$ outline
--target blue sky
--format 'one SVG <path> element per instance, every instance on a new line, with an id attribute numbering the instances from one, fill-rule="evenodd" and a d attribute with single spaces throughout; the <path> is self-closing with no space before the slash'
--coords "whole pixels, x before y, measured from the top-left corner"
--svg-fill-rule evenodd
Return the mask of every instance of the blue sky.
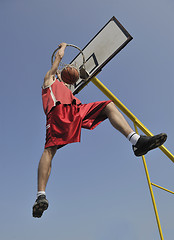
<path id="1" fill-rule="evenodd" d="M 45 135 L 45 116 L 42 108 L 41 93 L 41 87 L 44 76 L 50 67 L 50 59 L 52 53 L 59 43 L 64 42 L 71 43 L 83 48 L 89 41 L 105 24 L 114 15 L 134 38 L 114 59 L 107 64 L 98 77 L 128 108 L 152 133 L 166 132 L 169 136 L 165 146 L 174 154 L 173 140 L 174 136 L 174 112 L 173 107 L 174 71 L 173 64 L 174 50 L 173 46 L 174 38 L 173 24 L 174 20 L 174 2 L 170 0 L 133 0 L 83 1 L 29 0 L 0 0 L 0 6 L 1 52 L 0 56 L 1 68 L 1 92 L 0 96 L 1 112 L 0 124 L 1 134 L 1 157 L 0 178 L 1 186 L 0 225 L 1 239 L 6 240 L 24 240 L 34 239 L 89 240 L 135 240 L 160 239 L 158 232 L 149 192 L 141 158 L 134 158 L 130 143 L 119 133 L 113 129 L 107 120 L 92 131 L 82 130 L 82 143 L 72 144 L 63 148 L 57 153 L 53 162 L 53 167 L 46 194 L 51 205 L 40 220 L 32 218 L 31 211 L 36 195 L 37 166 L 43 150 Z M 174 191 L 174 164 L 159 150 L 155 150 L 147 155 L 146 159 L 150 175 L 151 181 Z M 173 229 L 174 215 L 173 202 L 174 196 L 158 189 L 153 188 L 165 240 L 173 240 L 174 228 Z M 90 82 L 77 96 L 83 103 L 108 99 Z"/>

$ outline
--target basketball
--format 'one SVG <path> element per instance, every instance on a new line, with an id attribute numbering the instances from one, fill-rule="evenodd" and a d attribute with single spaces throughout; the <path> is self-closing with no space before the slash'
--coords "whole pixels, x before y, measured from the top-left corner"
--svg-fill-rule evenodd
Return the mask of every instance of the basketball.
<path id="1" fill-rule="evenodd" d="M 66 66 L 61 72 L 61 78 L 64 82 L 68 84 L 72 84 L 76 83 L 76 82 L 79 78 L 79 73 L 77 69 L 75 67 L 71 66 Z"/>

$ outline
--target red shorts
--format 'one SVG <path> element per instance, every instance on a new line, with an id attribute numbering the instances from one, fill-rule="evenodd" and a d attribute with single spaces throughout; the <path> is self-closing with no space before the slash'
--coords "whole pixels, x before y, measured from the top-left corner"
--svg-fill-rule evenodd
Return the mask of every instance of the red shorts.
<path id="1" fill-rule="evenodd" d="M 45 148 L 56 146 L 60 147 L 60 145 L 64 145 L 75 142 L 80 142 L 81 128 L 84 128 L 92 130 L 103 121 L 108 117 L 105 115 L 101 115 L 100 113 L 105 106 L 111 102 L 110 100 L 106 101 L 103 101 L 85 104 L 75 105 L 77 104 L 67 104 L 69 105 L 60 104 L 55 107 L 51 110 L 47 116 L 46 133 L 46 139 Z"/>

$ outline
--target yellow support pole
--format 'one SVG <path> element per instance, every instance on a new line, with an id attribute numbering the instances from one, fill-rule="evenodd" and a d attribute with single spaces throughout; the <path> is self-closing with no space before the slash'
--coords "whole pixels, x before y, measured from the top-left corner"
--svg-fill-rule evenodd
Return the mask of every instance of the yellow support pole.
<path id="1" fill-rule="evenodd" d="M 96 85 L 110 100 L 112 100 L 119 109 L 131 120 L 148 136 L 153 136 L 153 135 L 134 115 L 130 112 L 127 107 L 123 105 L 119 99 L 115 97 L 113 93 L 111 93 L 109 89 L 108 89 L 95 77 L 94 76 L 91 80 L 95 86 Z M 174 162 L 174 155 L 163 145 L 159 147 L 168 158 L 173 162 Z"/>
<path id="2" fill-rule="evenodd" d="M 160 236 L 161 240 L 165 240 L 164 239 L 162 232 L 161 226 L 158 213 L 157 208 L 155 201 L 155 200 L 151 184 L 149 175 L 146 162 L 145 159 L 145 158 L 146 157 L 142 156 L 144 168 L 145 170 L 147 180 L 149 188 L 152 201 L 155 214 L 157 223 Z"/>
<path id="3" fill-rule="evenodd" d="M 150 193 L 151 197 L 154 210 L 156 219 L 159 232 L 161 240 L 164 240 L 163 233 L 162 235 L 162 230 L 159 217 L 156 204 L 154 196 L 152 187 L 149 174 L 148 171 L 147 165 L 145 159 L 145 158 L 146 157 L 142 156 L 143 163 L 146 175 L 147 180 Z M 135 129 L 138 134 L 138 130 L 136 124 L 134 124 Z"/>
<path id="4" fill-rule="evenodd" d="M 156 184 L 152 183 L 150 184 L 152 185 L 163 190 L 172 194 L 174 194 L 174 192 L 160 186 Z"/>
<path id="5" fill-rule="evenodd" d="M 110 100 L 112 100 L 115 104 L 129 119 L 133 121 L 135 128 L 135 129 L 138 134 L 138 130 L 137 127 L 138 127 L 148 136 L 153 136 L 153 135 L 137 118 L 123 105 L 119 99 L 115 97 L 113 93 L 112 93 L 95 77 L 94 76 L 91 80 L 95 86 L 96 85 Z M 159 232 L 161 240 L 164 240 L 162 232 L 161 226 L 157 209 L 153 192 L 152 185 L 153 185 L 169 192 L 174 193 L 161 187 L 155 184 L 151 183 L 147 167 L 146 161 L 144 156 L 142 156 L 143 163 L 145 171 L 148 184 L 151 197 L 155 214 Z M 160 148 L 167 157 L 174 162 L 174 155 L 168 151 L 169 150 L 162 145 Z"/>

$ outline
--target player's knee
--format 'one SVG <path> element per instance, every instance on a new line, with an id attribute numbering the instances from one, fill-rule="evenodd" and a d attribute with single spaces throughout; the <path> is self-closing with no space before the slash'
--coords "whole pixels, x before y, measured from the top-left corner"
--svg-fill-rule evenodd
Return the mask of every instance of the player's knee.
<path id="1" fill-rule="evenodd" d="M 109 102 L 111 103 L 107 104 L 106 108 L 105 106 L 105 111 L 106 113 L 111 111 L 115 108 L 115 104 L 113 102 Z"/>
<path id="2" fill-rule="evenodd" d="M 53 147 L 49 147 L 45 149 L 44 150 L 45 154 L 46 154 L 52 157 L 54 156 L 57 150 L 57 147 L 55 146 Z"/>
<path id="3" fill-rule="evenodd" d="M 109 108 L 113 108 L 114 107 L 115 109 L 115 104 L 112 102 L 111 102 L 107 105 Z"/>

